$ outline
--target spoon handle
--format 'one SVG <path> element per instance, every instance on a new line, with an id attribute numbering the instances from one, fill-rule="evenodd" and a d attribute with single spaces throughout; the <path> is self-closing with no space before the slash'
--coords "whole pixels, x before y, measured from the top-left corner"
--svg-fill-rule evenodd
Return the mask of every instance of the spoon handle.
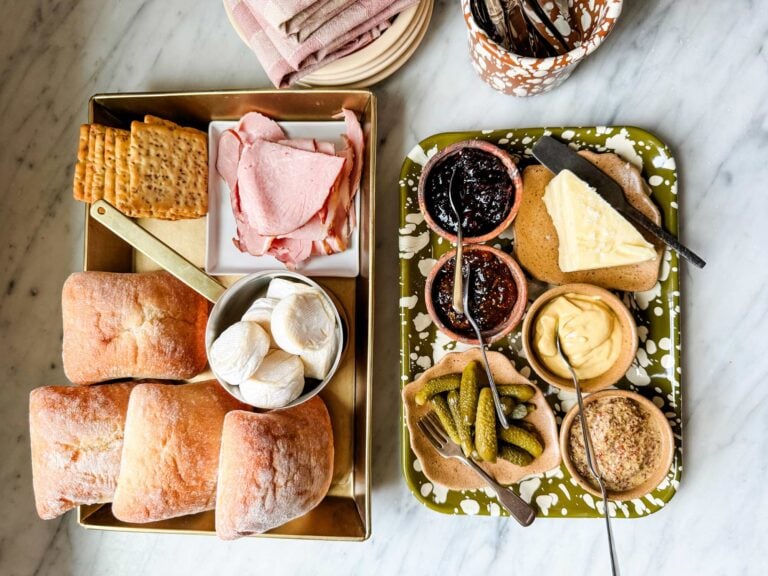
<path id="1" fill-rule="evenodd" d="M 453 299 L 453 307 L 459 314 L 464 314 L 465 310 L 463 303 L 463 239 L 462 226 L 459 224 L 457 232 L 457 247 L 455 265 Z"/>
<path id="2" fill-rule="evenodd" d="M 579 416 L 588 467 L 591 473 L 597 481 L 601 491 L 604 507 L 604 513 L 607 531 L 612 571 L 612 576 L 619 576 L 618 557 L 616 551 L 610 520 L 610 513 L 608 505 L 608 498 L 606 486 L 598 467 L 595 457 L 583 402 L 583 397 L 578 377 L 573 367 L 566 357 L 561 345 L 560 340 L 559 331 L 556 329 L 556 344 L 558 353 L 570 372 L 576 393 L 579 411 Z"/>
<path id="3" fill-rule="evenodd" d="M 485 345 L 480 334 L 479 330 L 477 330 L 479 345 L 482 355 L 484 366 L 489 383 L 498 419 L 502 427 L 505 429 L 509 429 L 509 423 L 507 418 L 503 411 L 503 407 L 501 403 L 496 384 L 492 374 L 486 352 Z"/>

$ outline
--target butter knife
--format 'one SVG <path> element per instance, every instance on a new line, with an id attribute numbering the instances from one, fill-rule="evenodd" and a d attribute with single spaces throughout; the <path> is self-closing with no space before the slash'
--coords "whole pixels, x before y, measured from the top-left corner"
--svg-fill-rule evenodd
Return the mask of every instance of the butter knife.
<path id="1" fill-rule="evenodd" d="M 675 251 L 682 257 L 695 266 L 702 269 L 705 265 L 705 261 L 691 250 L 678 241 L 677 237 L 658 226 L 628 202 L 620 186 L 605 173 L 568 146 L 549 136 L 541 136 L 532 149 L 533 156 L 546 167 L 556 174 L 563 170 L 569 170 L 596 190 L 598 194 L 623 216 L 633 224 L 642 228 Z"/>

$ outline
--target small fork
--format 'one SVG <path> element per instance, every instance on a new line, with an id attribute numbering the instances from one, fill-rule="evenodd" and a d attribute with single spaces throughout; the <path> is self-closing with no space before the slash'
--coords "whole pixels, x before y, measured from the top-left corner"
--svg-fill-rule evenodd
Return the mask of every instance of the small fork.
<path id="1" fill-rule="evenodd" d="M 494 492 L 502 506 L 523 526 L 528 526 L 535 520 L 535 510 L 510 489 L 501 485 L 494 479 L 473 460 L 465 456 L 460 446 L 451 440 L 434 412 L 430 411 L 428 414 L 418 420 L 417 426 L 439 454 L 445 458 L 453 458 L 461 461 L 472 469 L 486 481 Z"/>

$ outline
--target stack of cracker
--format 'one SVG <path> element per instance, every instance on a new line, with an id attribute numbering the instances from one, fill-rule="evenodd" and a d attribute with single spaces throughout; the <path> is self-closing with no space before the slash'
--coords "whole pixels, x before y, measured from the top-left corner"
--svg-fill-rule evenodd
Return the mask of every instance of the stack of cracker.
<path id="1" fill-rule="evenodd" d="M 147 115 L 142 122 L 132 122 L 130 131 L 94 124 L 85 124 L 80 127 L 78 153 L 74 177 L 73 194 L 75 199 L 91 203 L 103 198 L 129 217 L 174 220 L 203 217 L 208 212 L 208 159 L 206 134 L 195 129 L 180 126 L 167 120 Z"/>

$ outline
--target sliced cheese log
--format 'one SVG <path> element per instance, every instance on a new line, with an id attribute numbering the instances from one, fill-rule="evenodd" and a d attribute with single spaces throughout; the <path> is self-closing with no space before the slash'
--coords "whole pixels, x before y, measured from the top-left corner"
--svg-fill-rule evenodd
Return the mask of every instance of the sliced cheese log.
<path id="1" fill-rule="evenodd" d="M 241 321 L 230 326 L 214 341 L 209 354 L 209 361 L 214 372 L 221 378 L 231 384 L 237 385 L 244 381 L 255 373 L 270 349 L 270 335 L 257 322 Z"/>
<path id="2" fill-rule="evenodd" d="M 304 366 L 304 376 L 307 378 L 315 378 L 320 380 L 324 380 L 329 372 L 336 355 L 337 349 L 337 339 L 335 333 L 327 344 L 316 350 L 307 351 L 300 355 L 301 360 Z"/>
<path id="3" fill-rule="evenodd" d="M 639 263 L 657 258 L 655 249 L 638 231 L 591 187 L 569 170 L 562 170 L 547 185 L 543 200 L 557 232 L 559 244 L 559 267 L 565 273 Z"/>
<path id="4" fill-rule="evenodd" d="M 271 351 L 264 359 L 255 374 L 240 384 L 240 390 L 246 402 L 258 408 L 271 409 L 284 407 L 295 399 L 302 393 L 304 386 L 304 367 L 300 358 L 282 350 L 277 349 Z"/>
<path id="5" fill-rule="evenodd" d="M 268 286 L 267 295 L 268 298 L 281 299 L 293 294 L 311 291 L 315 289 L 303 283 L 292 281 L 277 277 L 272 280 Z"/>
<path id="6" fill-rule="evenodd" d="M 278 298 L 263 297 L 254 301 L 240 320 L 245 321 L 256 322 L 270 335 L 270 348 L 278 347 L 271 335 L 271 321 L 272 313 L 279 300 Z"/>
<path id="7" fill-rule="evenodd" d="M 334 316 L 330 311 L 323 295 L 313 290 L 286 296 L 276 306 L 272 315 L 272 334 L 279 347 L 288 352 L 299 355 L 311 351 L 319 350 L 329 342 L 334 334 L 335 325 Z"/>

